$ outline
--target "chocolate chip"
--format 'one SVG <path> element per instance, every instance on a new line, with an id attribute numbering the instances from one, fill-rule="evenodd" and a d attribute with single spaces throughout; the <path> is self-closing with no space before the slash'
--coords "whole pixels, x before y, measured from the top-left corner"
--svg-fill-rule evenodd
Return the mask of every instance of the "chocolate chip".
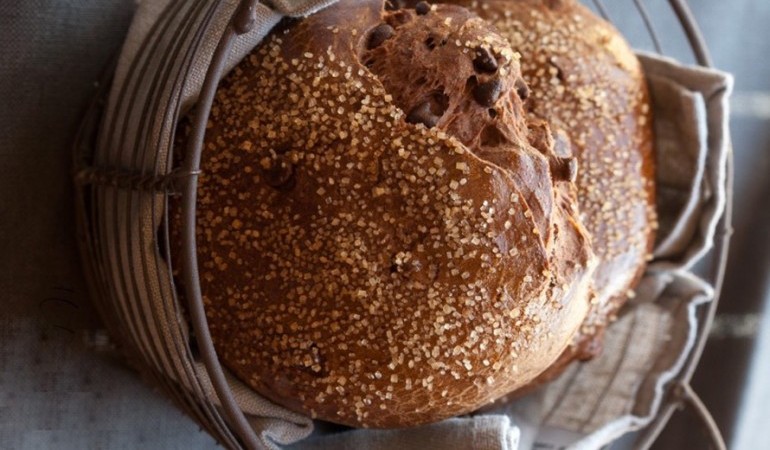
<path id="1" fill-rule="evenodd" d="M 442 91 L 443 87 L 434 91 L 424 100 L 411 109 L 406 118 L 406 123 L 421 123 L 430 128 L 435 127 L 449 106 L 449 97 Z"/>
<path id="2" fill-rule="evenodd" d="M 425 1 L 421 1 L 415 5 L 415 10 L 418 16 L 419 15 L 425 15 L 429 13 L 431 8 L 429 4 Z"/>
<path id="3" fill-rule="evenodd" d="M 525 81 L 521 78 L 518 78 L 516 81 L 514 86 L 517 94 L 522 101 L 526 100 L 529 96 L 530 92 L 529 88 Z"/>
<path id="4" fill-rule="evenodd" d="M 572 157 L 565 158 L 559 157 L 555 157 L 551 159 L 551 167 L 552 175 L 556 180 L 574 182 L 576 179 L 578 171 L 578 163 L 576 158 Z"/>
<path id="5" fill-rule="evenodd" d="M 490 107 L 497 101 L 502 93 L 502 82 L 498 79 L 497 79 L 480 84 L 473 89 L 473 97 L 481 106 Z"/>
<path id="6" fill-rule="evenodd" d="M 440 118 L 440 114 L 436 114 L 431 106 L 432 101 L 428 100 L 418 105 L 411 110 L 407 116 L 406 122 L 414 124 L 421 123 L 428 128 L 436 126 Z"/>
<path id="7" fill-rule="evenodd" d="M 390 39 L 394 34 L 394 28 L 387 24 L 380 24 L 372 30 L 369 39 L 367 48 L 372 49 L 378 47 L 383 44 L 386 40 Z"/>
<path id="8" fill-rule="evenodd" d="M 291 189 L 294 185 L 294 167 L 283 155 L 279 154 L 272 158 L 271 159 L 269 167 L 263 169 L 263 173 L 265 181 L 268 185 L 274 188 L 287 189 Z"/>
<path id="9" fill-rule="evenodd" d="M 487 73 L 493 73 L 497 71 L 498 67 L 497 61 L 492 53 L 487 49 L 480 46 L 476 51 L 476 56 L 473 62 L 475 70 L 478 72 Z"/>

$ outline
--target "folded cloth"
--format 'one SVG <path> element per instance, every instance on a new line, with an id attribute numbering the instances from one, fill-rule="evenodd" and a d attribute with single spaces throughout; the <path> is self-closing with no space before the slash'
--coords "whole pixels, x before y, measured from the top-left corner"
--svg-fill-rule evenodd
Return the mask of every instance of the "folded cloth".
<path id="1" fill-rule="evenodd" d="M 488 415 L 471 418 L 455 418 L 429 425 L 407 430 L 357 430 L 331 434 L 326 436 L 312 437 L 289 447 L 293 450 L 325 450 L 329 449 L 342 450 L 438 449 L 447 450 L 518 450 L 519 429 L 511 425 L 510 418 L 505 415 Z"/>
<path id="2" fill-rule="evenodd" d="M 266 400 L 228 374 L 234 396 L 265 448 L 294 443 L 297 449 L 423 449 L 427 448 L 526 449 L 545 444 L 593 450 L 650 421 L 659 408 L 665 383 L 680 369 L 693 344 L 697 326 L 694 309 L 714 296 L 711 287 L 687 272 L 712 246 L 715 227 L 725 205 L 725 162 L 728 154 L 727 103 L 733 78 L 719 71 L 683 66 L 674 61 L 640 53 L 653 95 L 658 149 L 658 209 L 661 225 L 655 256 L 630 308 L 607 332 L 606 349 L 596 360 L 570 368 L 561 378 L 532 395 L 489 414 L 451 419 L 437 424 L 405 430 L 359 430 L 336 433 L 313 433 L 313 421 Z M 183 112 L 195 102 L 216 45 L 238 0 L 157 0 L 141 2 L 120 57 L 94 159 L 97 165 L 161 174 L 168 172 L 175 125 Z M 128 311 L 154 319 L 127 323 L 118 331 L 128 335 L 152 370 L 173 382 L 177 393 L 199 404 L 205 413 L 198 420 L 222 421 L 217 414 L 219 402 L 206 370 L 190 349 L 189 334 L 158 239 L 164 202 L 161 194 L 105 191 L 97 200 L 114 206 L 99 221 L 121 226 L 104 228 L 103 241 L 118 243 L 105 249 L 103 264 L 113 269 L 104 275 L 114 287 L 132 280 L 136 289 L 125 289 L 110 299 L 117 320 Z M 228 69 L 249 53 L 282 17 L 307 15 L 335 0 L 273 0 L 270 7 L 257 3 L 257 21 L 254 30 L 239 37 L 228 59 Z M 130 267 L 148 268 L 139 274 Z M 224 445 L 238 445 L 231 437 Z"/>
<path id="3" fill-rule="evenodd" d="M 669 270 L 688 270 L 712 248 L 715 229 L 724 209 L 726 198 L 725 188 L 726 166 L 729 150 L 729 99 L 734 82 L 730 75 L 710 69 L 683 66 L 673 60 L 641 52 L 639 56 L 650 84 L 652 97 L 655 104 L 655 130 L 657 141 L 657 208 L 660 215 L 660 228 L 653 262 L 647 272 L 661 272 Z"/>

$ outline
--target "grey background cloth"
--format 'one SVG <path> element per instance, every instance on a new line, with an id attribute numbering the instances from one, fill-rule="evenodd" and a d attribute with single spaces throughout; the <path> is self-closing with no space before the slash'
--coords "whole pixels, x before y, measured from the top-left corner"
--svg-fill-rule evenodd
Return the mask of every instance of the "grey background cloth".
<path id="1" fill-rule="evenodd" d="M 168 449 L 215 448 L 213 440 L 163 398 L 155 394 L 105 348 L 99 335 L 81 333 L 85 329 L 98 329 L 98 322 L 89 306 L 74 240 L 73 192 L 70 180 L 71 155 L 70 144 L 99 76 L 119 50 L 135 7 L 132 0 L 42 1 L 16 2 L 0 1 L 0 256 L 0 402 L 0 449 Z"/>
<path id="2" fill-rule="evenodd" d="M 92 84 L 120 44 L 134 6 L 129 0 L 67 2 L 47 1 L 14 2 L 0 1 L 0 215 L 0 296 L 3 300 L 0 333 L 0 448 L 214 448 L 213 441 L 162 399 L 151 392 L 118 362 L 113 360 L 99 335 L 70 331 L 88 329 L 97 324 L 89 310 L 73 244 L 72 201 L 69 180 L 69 148 L 80 114 L 89 97 Z M 739 194 L 743 214 L 737 224 L 739 233 L 767 230 L 767 216 L 757 215 L 751 199 L 761 195 L 761 184 L 749 182 L 768 172 L 768 158 L 760 153 L 768 136 L 763 131 L 768 115 L 760 94 L 740 97 L 744 120 L 739 125 Z M 716 48 L 723 59 L 731 61 L 730 38 L 742 23 L 763 23 L 756 11 L 760 6 L 742 8 L 735 4 L 728 10 L 715 10 L 710 30 L 720 32 Z M 748 89 L 768 89 L 761 70 L 745 70 Z M 760 257 L 745 273 L 761 277 L 768 261 Z M 702 14 L 717 2 L 694 2 Z M 735 13 L 736 21 L 723 20 L 729 13 Z M 750 276 L 743 283 L 752 284 Z"/>

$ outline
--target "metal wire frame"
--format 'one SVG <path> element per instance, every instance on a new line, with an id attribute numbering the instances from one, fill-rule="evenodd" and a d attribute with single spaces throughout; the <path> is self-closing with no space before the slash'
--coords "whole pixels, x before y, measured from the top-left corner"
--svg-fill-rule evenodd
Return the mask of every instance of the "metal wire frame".
<path id="1" fill-rule="evenodd" d="M 260 446 L 259 440 L 237 404 L 225 379 L 222 367 L 218 360 L 208 326 L 203 305 L 199 277 L 195 229 L 198 172 L 200 171 L 200 161 L 206 126 L 218 83 L 224 70 L 225 63 L 237 36 L 251 30 L 256 21 L 256 0 L 244 0 L 231 20 L 215 51 L 210 68 L 207 72 L 198 102 L 191 133 L 188 139 L 187 153 L 182 166 L 184 171 L 191 174 L 182 190 L 182 257 L 185 268 L 183 276 L 192 325 L 197 337 L 202 358 L 207 369 L 212 378 L 212 382 L 227 416 L 244 444 L 249 448 L 256 448 Z"/>
<path id="2" fill-rule="evenodd" d="M 109 225 L 99 221 L 99 215 L 112 208 L 118 214 L 118 191 L 141 191 L 148 186 L 165 188 L 172 183 L 163 183 L 170 175 L 157 176 L 171 165 L 158 160 L 160 155 L 139 155 L 137 149 L 130 157 L 132 161 L 128 172 L 135 172 L 134 176 L 126 176 L 124 181 L 130 186 L 122 185 L 118 176 L 105 185 L 98 184 L 78 185 L 79 229 L 82 253 L 85 261 L 87 277 L 108 328 L 123 343 L 123 347 L 145 378 L 168 394 L 175 403 L 222 443 L 230 447 L 241 447 L 236 435 L 213 404 L 205 400 L 204 389 L 196 374 L 186 369 L 182 372 L 171 366 L 172 370 L 161 370 L 162 361 L 175 351 L 186 355 L 188 362 L 193 360 L 190 347 L 169 349 L 166 342 L 161 350 L 142 341 L 141 337 L 151 328 L 159 329 L 159 318 L 152 314 L 148 317 L 134 308 L 122 308 L 123 302 L 117 301 L 116 295 L 137 287 L 135 266 L 122 267 L 118 280 L 111 280 L 107 273 L 123 260 L 125 251 L 109 239 Z M 129 72 L 136 72 L 150 91 L 149 98 L 156 96 L 161 82 L 180 83 L 180 76 L 188 70 L 196 49 L 195 43 L 185 47 L 180 36 L 190 37 L 188 33 L 180 33 L 169 46 L 166 60 L 154 79 L 145 75 L 149 59 L 132 64 Z M 164 33 L 173 16 L 177 15 L 183 28 L 198 27 L 192 40 L 199 42 L 206 30 L 219 2 L 203 2 L 189 3 L 177 1 L 163 13 L 150 32 L 150 36 Z M 97 158 L 110 160 L 97 152 L 110 147 L 93 143 L 88 151 L 81 151 L 76 158 L 76 166 L 81 168 L 75 178 L 77 183 L 98 182 L 106 177 L 97 176 L 100 171 L 104 174 L 116 173 L 115 169 L 95 168 L 82 170 L 82 164 L 93 166 Z M 157 102 L 148 101 L 143 107 L 144 129 L 160 114 L 170 113 L 151 109 Z M 125 140 L 126 124 L 102 123 L 101 128 L 113 128 L 102 135 L 115 135 L 118 140 Z M 129 99 L 125 108 L 130 110 L 138 92 L 143 86 L 136 85 L 127 87 L 128 94 L 119 97 Z M 145 156 L 155 160 L 152 169 L 143 168 L 137 172 L 137 167 Z M 128 197 L 128 211 L 142 203 L 132 195 Z M 159 272 L 152 274 L 146 266 L 142 266 L 143 276 L 165 277 Z M 164 315 L 165 320 L 172 320 L 182 314 L 177 310 Z M 144 184 L 140 181 L 154 176 L 159 179 L 157 183 Z M 182 61 L 176 73 L 171 73 L 172 61 Z M 147 244 L 140 235 L 137 245 L 143 252 Z M 156 211 L 156 196 L 151 196 L 151 211 Z M 156 52 L 159 40 L 155 40 L 148 52 Z M 179 110 L 177 105 L 170 109 L 178 118 Z M 119 234 L 119 225 L 115 220 L 113 233 Z M 158 242 L 152 242 L 153 247 L 157 250 Z M 120 153 L 112 159 L 120 161 Z M 129 273 L 128 280 L 122 272 Z M 115 262 L 109 259 L 114 255 Z M 168 372 L 174 377 L 169 379 Z M 142 47 L 148 44 L 149 38 Z"/>
<path id="3" fill-rule="evenodd" d="M 716 229 L 709 278 L 714 287 L 714 297 L 710 303 L 699 311 L 698 332 L 694 346 L 681 372 L 670 382 L 666 400 L 654 420 L 640 434 L 635 443 L 635 448 L 649 449 L 662 432 L 676 409 L 682 404 L 691 407 L 703 424 L 708 436 L 717 450 L 726 449 L 726 445 L 719 429 L 705 406 L 697 395 L 690 387 L 690 383 L 704 350 L 717 308 L 725 276 L 732 227 L 733 185 L 734 181 L 732 147 L 731 143 L 727 161 L 725 188 L 727 194 L 725 209 Z M 713 62 L 704 38 L 686 0 L 668 0 L 683 29 L 698 64 L 705 67 L 713 67 Z M 642 0 L 633 0 L 643 20 L 657 52 L 663 53 L 660 39 Z M 609 20 L 601 0 L 593 0 L 604 17 Z"/>
<path id="4" fill-rule="evenodd" d="M 134 166 L 130 169 L 93 167 L 93 144 L 90 137 L 98 127 L 98 104 L 92 109 L 76 142 L 76 170 L 78 226 L 79 240 L 89 283 L 96 304 L 109 329 L 123 339 L 130 356 L 154 384 L 162 388 L 177 404 L 223 444 L 233 448 L 260 448 L 262 444 L 237 404 L 227 383 L 209 333 L 200 290 L 195 237 L 195 220 L 197 185 L 205 127 L 219 80 L 234 42 L 238 36 L 251 30 L 255 22 L 257 0 L 243 0 L 232 15 L 215 51 L 201 91 L 182 168 L 171 169 L 170 161 L 156 161 L 153 170 L 136 170 L 136 164 L 148 155 L 133 155 Z M 188 310 L 202 358 L 222 408 L 224 415 L 212 404 L 199 398 L 194 402 L 174 383 L 167 380 L 157 368 L 163 358 L 141 342 L 134 339 L 145 318 L 138 316 L 137 311 L 119 311 L 107 304 L 115 294 L 96 256 L 107 257 L 100 239 L 106 230 L 100 228 L 97 212 L 98 206 L 107 207 L 96 193 L 101 185 L 117 190 L 164 192 L 167 198 L 171 191 L 182 192 L 182 274 Z M 635 447 L 648 449 L 663 429 L 676 407 L 683 402 L 691 405 L 707 425 L 717 448 L 725 447 L 712 420 L 688 384 L 703 351 L 718 301 L 716 297 L 710 304 L 699 311 L 699 331 L 695 344 L 681 373 L 670 383 L 671 387 L 659 414 L 637 439 Z M 732 159 L 728 158 L 727 185 L 728 198 L 724 215 L 717 228 L 710 279 L 718 296 L 723 282 L 731 228 Z M 672 10 L 680 22 L 697 62 L 705 67 L 713 65 L 702 35 L 685 0 L 668 0 Z M 633 0 L 656 50 L 662 54 L 662 44 L 643 0 Z M 200 397 L 203 389 L 192 373 L 176 373 L 176 381 L 187 380 Z M 592 0 L 598 11 L 605 19 L 610 20 L 607 10 L 601 0 Z M 213 13 L 214 7 L 205 16 L 197 36 L 201 38 Z M 190 45 L 183 56 L 189 63 L 196 48 Z M 168 217 L 162 221 L 168 250 Z M 127 289 L 130 280 L 125 280 L 117 289 Z M 155 112 L 147 111 L 145 118 L 152 117 Z M 179 114 L 178 104 L 170 113 Z M 176 72 L 177 80 L 184 75 Z"/>

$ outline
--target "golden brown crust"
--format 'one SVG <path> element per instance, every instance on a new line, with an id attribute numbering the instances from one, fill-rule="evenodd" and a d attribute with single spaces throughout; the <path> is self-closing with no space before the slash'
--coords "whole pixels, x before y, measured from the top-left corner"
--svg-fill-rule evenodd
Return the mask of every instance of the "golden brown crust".
<path id="1" fill-rule="evenodd" d="M 223 81 L 210 114 L 200 177 L 197 236 L 202 290 L 211 332 L 221 360 L 242 380 L 267 397 L 294 410 L 330 421 L 356 426 L 387 427 L 416 425 L 466 413 L 533 380 L 563 352 L 587 314 L 594 257 L 576 211 L 569 150 L 556 144 L 546 123 L 525 116 L 517 54 L 479 19 L 458 7 L 438 6 L 425 13 L 383 10 L 381 1 L 345 1 L 273 33 Z M 401 97 L 408 75 L 391 71 L 395 63 L 406 64 L 431 87 Z M 446 37 L 445 48 L 429 51 L 416 45 L 426 32 Z M 481 46 L 496 58 L 496 70 L 473 63 Z M 477 92 L 476 86 L 495 81 L 494 92 Z M 439 105 L 431 103 L 437 82 L 442 86 Z M 363 64 L 371 56 L 371 71 Z"/>
<path id="2" fill-rule="evenodd" d="M 572 359 L 587 359 L 600 352 L 602 331 L 623 304 L 640 277 L 652 248 L 657 223 L 654 208 L 654 160 L 651 111 L 648 90 L 639 62 L 618 31 L 574 0 L 491 0 L 487 1 L 451 0 L 447 2 L 464 5 L 491 23 L 522 56 L 523 76 L 532 91 L 526 109 L 548 121 L 554 129 L 563 131 L 570 139 L 580 167 L 577 183 L 581 217 L 592 237 L 593 248 L 600 260 L 594 279 L 597 299 L 573 346 L 537 381 L 544 381 L 558 375 Z"/>

